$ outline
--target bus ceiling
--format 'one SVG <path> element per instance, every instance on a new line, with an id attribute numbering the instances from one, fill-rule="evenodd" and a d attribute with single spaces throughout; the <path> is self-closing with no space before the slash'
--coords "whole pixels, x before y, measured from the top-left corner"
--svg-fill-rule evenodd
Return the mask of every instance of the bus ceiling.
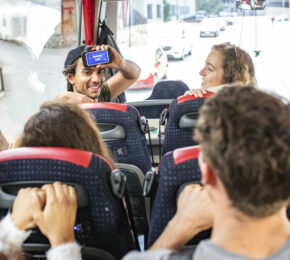
<path id="1" fill-rule="evenodd" d="M 126 0 L 82 0 L 80 3 L 80 11 L 82 15 L 80 15 L 79 28 L 85 28 L 84 29 L 84 36 L 81 29 L 79 31 L 78 43 L 81 44 L 85 37 L 85 43 L 88 45 L 93 45 L 98 42 L 99 30 L 98 30 L 100 21 L 104 20 L 106 16 L 109 17 L 116 17 L 117 8 L 115 7 L 118 5 L 111 5 L 116 2 L 124 1 Z M 115 33 L 116 21 L 110 21 L 109 27 L 113 29 Z M 111 6 L 116 8 L 106 8 L 107 4 Z M 116 12 L 112 15 L 108 15 L 108 12 Z"/>

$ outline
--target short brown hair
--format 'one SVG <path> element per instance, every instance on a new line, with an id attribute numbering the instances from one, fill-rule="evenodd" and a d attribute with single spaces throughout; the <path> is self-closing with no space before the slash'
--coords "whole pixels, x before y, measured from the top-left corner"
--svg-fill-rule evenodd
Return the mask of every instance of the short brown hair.
<path id="1" fill-rule="evenodd" d="M 255 86 L 256 84 L 255 74 L 255 70 L 253 62 L 249 54 L 245 51 L 239 47 L 233 44 L 227 43 L 222 44 L 213 45 L 212 50 L 216 50 L 222 55 L 223 59 L 223 80 L 225 84 L 229 84 L 237 82 L 244 83 L 242 84 Z"/>
<path id="2" fill-rule="evenodd" d="M 75 60 L 72 64 L 65 67 L 63 71 L 64 76 L 67 77 L 69 75 L 67 74 L 71 74 L 75 75 L 76 71 L 77 64 L 79 59 Z M 67 78 L 66 77 L 67 82 L 67 91 L 73 92 L 73 87 L 71 83 L 69 82 Z"/>
<path id="3" fill-rule="evenodd" d="M 72 148 L 84 150 L 98 154 L 104 157 L 113 165 L 113 161 L 110 156 L 106 145 L 102 139 L 100 133 L 92 116 L 77 105 L 66 101 L 56 100 L 55 101 L 47 102 L 42 105 L 39 112 L 32 116 L 25 125 L 24 130 L 20 137 L 16 140 L 14 147 L 26 147 L 47 146 Z"/>
<path id="4" fill-rule="evenodd" d="M 242 87 L 238 85 L 224 88 L 213 97 L 207 100 L 200 111 L 200 117 L 195 132 L 195 138 L 200 144 L 204 159 L 211 167 L 224 184 L 227 193 L 232 202 L 233 206 L 246 215 L 258 217 L 265 217 L 275 213 L 289 202 L 290 194 L 290 114 L 289 105 L 284 104 L 281 100 L 249 86 Z"/>
<path id="5" fill-rule="evenodd" d="M 93 46 L 85 45 L 81 45 L 69 51 L 65 61 L 63 73 L 65 75 L 67 82 L 67 91 L 69 91 L 73 92 L 73 87 L 71 83 L 67 80 L 67 76 L 68 74 L 72 74 L 75 75 L 76 71 L 77 64 L 80 59 L 83 52 L 86 51 L 91 51 Z"/>

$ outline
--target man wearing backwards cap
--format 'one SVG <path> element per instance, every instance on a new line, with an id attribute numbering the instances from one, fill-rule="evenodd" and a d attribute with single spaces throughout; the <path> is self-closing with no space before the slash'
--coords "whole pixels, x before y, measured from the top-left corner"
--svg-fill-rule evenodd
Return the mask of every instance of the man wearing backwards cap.
<path id="1" fill-rule="evenodd" d="M 123 59 L 115 49 L 107 45 L 93 47 L 84 45 L 82 45 L 74 49 L 70 50 L 65 61 L 64 67 L 65 67 L 63 72 L 67 80 L 67 93 L 58 94 L 57 99 L 64 99 L 78 104 L 90 102 L 109 102 L 111 99 L 116 97 L 124 91 L 138 79 L 141 71 L 138 65 L 137 65 L 131 61 Z M 105 50 L 110 48 L 112 55 L 112 62 L 108 64 L 98 65 L 94 67 L 85 67 L 81 58 L 81 54 L 86 50 Z M 104 82 L 105 78 L 105 68 L 112 68 L 120 71 L 114 75 L 108 81 Z"/>

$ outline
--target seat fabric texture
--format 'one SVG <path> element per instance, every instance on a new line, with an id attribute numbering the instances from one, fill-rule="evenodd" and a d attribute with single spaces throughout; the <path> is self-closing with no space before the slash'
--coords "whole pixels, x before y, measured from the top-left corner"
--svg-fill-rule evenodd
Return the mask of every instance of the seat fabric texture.
<path id="1" fill-rule="evenodd" d="M 115 160 L 120 163 L 132 164 L 136 166 L 141 169 L 144 174 L 150 169 L 151 169 L 152 165 L 146 141 L 145 136 L 140 127 L 139 122 L 140 115 L 135 107 L 126 104 L 104 103 L 92 103 L 81 105 L 81 107 L 88 111 L 92 114 L 95 119 L 97 123 L 104 123 L 120 125 L 124 128 L 126 137 L 122 139 L 112 140 L 105 140 L 110 149 Z"/>
<path id="2" fill-rule="evenodd" d="M 113 167 L 102 157 L 89 152 L 75 149 L 51 147 L 32 147 L 30 148 L 18 148 L 6 151 L 0 153 L 0 184 L 5 182 L 43 180 L 48 181 L 58 181 L 72 183 L 78 183 L 84 187 L 89 196 L 89 207 L 78 209 L 76 224 L 79 230 L 76 233 L 76 238 L 79 244 L 84 246 L 95 247 L 106 250 L 119 259 L 129 251 L 135 248 L 133 240 L 125 211 L 121 200 L 114 196 L 109 185 L 110 173 Z M 36 242 L 40 243 L 48 240 L 41 238 L 39 232 L 28 238 L 28 243 Z M 7 210 L 1 209 L 1 216 L 7 215 Z"/>
<path id="3" fill-rule="evenodd" d="M 172 101 L 169 108 L 169 115 L 165 130 L 164 138 L 164 142 L 162 151 L 162 155 L 168 152 L 178 148 L 196 145 L 197 143 L 193 141 L 193 129 L 183 129 L 179 127 L 179 121 L 182 116 L 191 113 L 198 112 L 200 108 L 203 104 L 206 99 L 212 95 L 212 93 L 208 93 L 202 98 L 197 98 L 193 96 L 182 96 Z"/>
<path id="4" fill-rule="evenodd" d="M 161 81 L 157 83 L 156 84 L 152 92 L 151 96 L 146 99 L 147 100 L 169 99 L 174 99 L 182 95 L 184 95 L 185 92 L 189 90 L 189 88 L 184 82 L 180 81 L 167 80 L 165 81 Z M 147 106 L 141 107 L 143 106 L 138 106 L 138 110 L 140 114 L 140 115 L 144 116 L 149 119 L 159 119 L 161 112 L 166 108 L 168 108 L 168 105 L 156 105 L 154 106 Z"/>
<path id="5" fill-rule="evenodd" d="M 175 214 L 177 209 L 177 193 L 180 186 L 185 183 L 190 182 L 195 182 L 199 183 L 201 179 L 200 169 L 198 163 L 199 146 L 192 146 L 190 147 L 182 148 L 169 152 L 163 156 L 159 166 L 159 181 L 155 199 L 153 204 L 149 229 L 147 248 L 151 247 L 164 230 L 166 226 Z M 208 232 L 202 232 L 189 243 L 190 245 L 197 244 L 201 239 L 209 237 Z"/>
<path id="6" fill-rule="evenodd" d="M 168 80 L 166 81 L 161 81 L 157 83 L 154 87 L 153 91 L 151 95 L 147 100 L 160 99 L 173 99 L 178 97 L 184 95 L 185 92 L 189 90 L 189 87 L 185 83 L 181 81 Z"/>

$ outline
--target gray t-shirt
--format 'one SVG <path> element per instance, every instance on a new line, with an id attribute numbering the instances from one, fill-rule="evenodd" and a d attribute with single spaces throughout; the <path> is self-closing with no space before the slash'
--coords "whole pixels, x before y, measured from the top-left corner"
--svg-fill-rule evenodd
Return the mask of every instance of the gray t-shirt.
<path id="1" fill-rule="evenodd" d="M 195 251 L 193 258 L 193 260 L 251 260 L 255 259 L 251 259 L 238 254 L 232 253 L 213 243 L 209 240 L 205 240 L 200 242 Z M 152 250 L 141 253 L 137 251 L 133 251 L 124 256 L 122 260 L 168 260 L 169 256 L 175 251 L 169 250 Z M 280 250 L 270 257 L 266 258 L 260 258 L 255 260 L 289 260 L 290 258 L 290 239 Z M 178 252 L 174 255 L 178 257 Z"/>
<path id="2" fill-rule="evenodd" d="M 205 241 L 200 242 L 195 251 L 194 255 L 193 260 L 209 260 L 207 259 L 214 260 L 253 260 L 252 258 L 248 258 L 243 256 L 239 254 L 232 253 L 215 244 L 209 240 L 205 240 Z M 290 239 L 280 250 L 270 257 L 266 258 L 261 258 L 257 259 L 257 258 L 254 260 L 289 260 L 290 258 Z"/>

